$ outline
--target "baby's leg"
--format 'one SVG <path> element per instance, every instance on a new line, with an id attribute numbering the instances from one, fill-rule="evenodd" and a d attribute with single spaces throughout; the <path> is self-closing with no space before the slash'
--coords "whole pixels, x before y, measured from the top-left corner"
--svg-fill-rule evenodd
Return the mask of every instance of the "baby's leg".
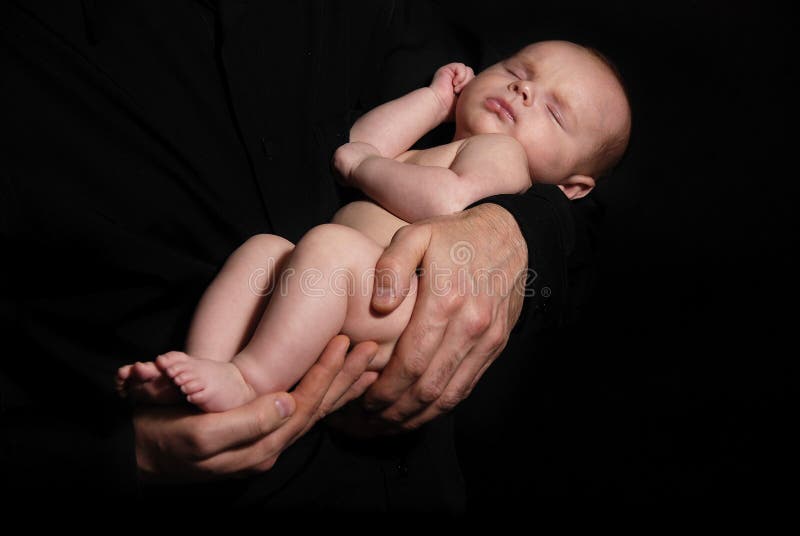
<path id="1" fill-rule="evenodd" d="M 186 344 L 186 351 L 190 356 L 219 361 L 228 362 L 246 345 L 261 317 L 268 301 L 268 297 L 276 283 L 275 276 L 295 246 L 289 241 L 276 235 L 262 234 L 250 238 L 230 256 L 220 272 L 205 292 L 198 305 L 191 324 Z"/>
<path id="2" fill-rule="evenodd" d="M 388 353 L 406 324 L 414 304 L 414 297 L 410 296 L 399 309 L 387 316 L 378 316 L 370 311 L 373 268 L 383 249 L 373 241 L 354 229 L 338 225 L 327 224 L 316 227 L 304 236 L 288 260 L 279 282 L 250 342 L 233 360 L 234 368 L 220 363 L 195 363 L 187 392 L 192 392 L 190 401 L 207 411 L 222 411 L 246 402 L 257 394 L 289 389 L 314 362 L 332 337 L 341 332 L 350 335 L 353 341 L 374 340 L 380 344 L 383 354 Z M 188 374 L 185 367 L 180 374 Z"/>
<path id="3" fill-rule="evenodd" d="M 186 344 L 186 352 L 193 357 L 220 362 L 229 362 L 249 339 L 266 305 L 276 269 L 285 261 L 294 246 L 289 241 L 274 235 L 258 235 L 249 239 L 230 256 L 220 272 L 205 292 L 199 303 L 192 321 Z M 179 352 L 171 352 L 155 362 L 139 362 L 119 369 L 117 382 L 120 391 L 151 402 L 173 403 L 180 396 L 173 387 L 172 379 L 163 375 L 168 367 L 191 358 Z M 180 366 L 171 370 L 175 377 Z"/>

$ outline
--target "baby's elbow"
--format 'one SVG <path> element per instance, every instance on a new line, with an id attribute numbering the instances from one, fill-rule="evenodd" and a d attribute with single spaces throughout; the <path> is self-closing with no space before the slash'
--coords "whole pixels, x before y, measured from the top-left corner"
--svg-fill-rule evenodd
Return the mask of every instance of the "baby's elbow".
<path id="1" fill-rule="evenodd" d="M 433 215 L 446 215 L 459 212 L 465 209 L 469 203 L 467 196 L 464 195 L 463 192 L 456 191 L 451 193 L 451 195 L 444 196 L 433 201 Z"/>

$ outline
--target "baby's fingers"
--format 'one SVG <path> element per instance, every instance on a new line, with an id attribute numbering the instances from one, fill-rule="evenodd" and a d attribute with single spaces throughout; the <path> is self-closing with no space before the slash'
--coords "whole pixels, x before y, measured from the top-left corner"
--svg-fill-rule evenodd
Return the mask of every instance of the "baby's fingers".
<path id="1" fill-rule="evenodd" d="M 462 69 L 461 67 L 457 72 L 456 76 L 453 81 L 454 85 L 454 92 L 458 93 L 475 77 L 473 69 L 465 65 L 461 64 Z"/>

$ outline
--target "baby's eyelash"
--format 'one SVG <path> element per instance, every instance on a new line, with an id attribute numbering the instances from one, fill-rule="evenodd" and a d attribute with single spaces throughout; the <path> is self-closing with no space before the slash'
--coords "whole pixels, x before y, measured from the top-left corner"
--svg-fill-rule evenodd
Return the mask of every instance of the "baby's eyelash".
<path id="1" fill-rule="evenodd" d="M 547 108 L 551 115 L 560 126 L 563 126 L 560 118 L 558 114 L 555 110 L 549 106 L 547 106 Z"/>

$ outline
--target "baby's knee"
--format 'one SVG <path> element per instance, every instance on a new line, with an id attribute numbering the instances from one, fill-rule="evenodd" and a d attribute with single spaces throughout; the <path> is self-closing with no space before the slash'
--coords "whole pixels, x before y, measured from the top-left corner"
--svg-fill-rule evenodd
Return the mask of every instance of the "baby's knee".
<path id="1" fill-rule="evenodd" d="M 250 265 L 258 265 L 267 264 L 271 262 L 278 262 L 295 247 L 293 243 L 277 235 L 267 234 L 259 234 L 251 237 L 241 245 L 231 257 L 234 262 Z"/>
<path id="2" fill-rule="evenodd" d="M 285 238 L 272 234 L 258 234 L 249 238 L 241 247 L 257 253 L 264 253 L 268 254 L 277 251 L 282 251 L 292 249 L 295 245 Z"/>
<path id="3" fill-rule="evenodd" d="M 380 248 L 371 240 L 359 231 L 343 225 L 335 224 L 323 224 L 313 228 L 305 234 L 298 244 L 295 255 L 306 255 L 318 261 L 327 259 L 335 264 L 345 266 L 367 262 L 375 262 L 380 254 Z"/>

